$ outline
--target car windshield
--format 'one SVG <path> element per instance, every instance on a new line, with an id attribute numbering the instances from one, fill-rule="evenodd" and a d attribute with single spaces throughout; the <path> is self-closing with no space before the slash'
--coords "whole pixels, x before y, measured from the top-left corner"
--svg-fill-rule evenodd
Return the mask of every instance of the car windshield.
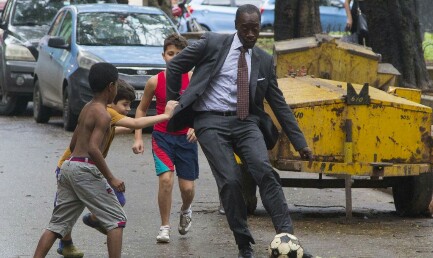
<path id="1" fill-rule="evenodd" d="M 26 26 L 45 25 L 49 25 L 59 9 L 63 7 L 67 3 L 66 1 L 52 0 L 51 1 L 47 0 L 46 1 L 40 0 L 17 0 L 16 3 L 13 14 L 12 25 L 17 26 Z"/>
<path id="2" fill-rule="evenodd" d="M 108 12 L 104 13 L 82 13 L 78 15 L 77 38 L 77 44 L 84 45 L 90 45 L 105 46 L 109 45 L 124 46 L 163 46 L 164 39 L 170 34 L 176 31 L 166 16 L 159 14 L 131 13 Z"/>

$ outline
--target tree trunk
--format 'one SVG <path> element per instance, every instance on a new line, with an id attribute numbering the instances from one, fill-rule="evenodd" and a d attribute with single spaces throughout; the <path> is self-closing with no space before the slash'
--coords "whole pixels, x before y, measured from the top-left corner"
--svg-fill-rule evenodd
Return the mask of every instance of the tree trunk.
<path id="1" fill-rule="evenodd" d="M 422 38 L 420 30 L 420 24 L 418 19 L 416 6 L 417 0 L 366 0 L 366 8 L 365 12 L 369 26 L 369 46 L 371 46 L 374 52 L 382 54 L 382 62 L 390 63 L 394 65 L 401 74 L 398 84 L 399 86 L 411 88 L 418 88 L 422 90 L 431 90 L 433 86 L 428 75 L 425 63 L 422 46 Z"/>
<path id="2" fill-rule="evenodd" d="M 275 5 L 274 37 L 275 41 L 311 36 L 321 32 L 321 28 L 319 8 L 319 0 L 276 0 Z"/>
<path id="3" fill-rule="evenodd" d="M 160 8 L 163 11 L 167 14 L 169 18 L 173 20 L 174 18 L 172 15 L 172 7 L 171 0 L 148 0 L 148 5 L 151 6 Z"/>
<path id="4" fill-rule="evenodd" d="M 433 8 L 431 8 L 431 0 L 418 0 L 417 3 L 417 12 L 419 16 L 421 29 L 421 33 L 428 32 L 433 32 L 433 18 L 432 20 L 433 14 Z"/>

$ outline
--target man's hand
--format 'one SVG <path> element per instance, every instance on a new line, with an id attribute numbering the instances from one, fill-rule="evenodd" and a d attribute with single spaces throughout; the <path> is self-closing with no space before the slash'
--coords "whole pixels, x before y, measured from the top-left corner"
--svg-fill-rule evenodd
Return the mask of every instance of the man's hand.
<path id="1" fill-rule="evenodd" d="M 168 115 L 169 115 L 170 119 L 173 116 L 174 110 L 177 105 L 178 105 L 178 101 L 171 100 L 169 101 L 168 101 L 165 108 L 165 112 L 164 113 Z"/>
<path id="2" fill-rule="evenodd" d="M 303 149 L 299 150 L 300 155 L 303 160 L 307 160 L 312 161 L 314 157 L 314 156 L 310 148 L 308 147 L 304 147 Z"/>
<path id="3" fill-rule="evenodd" d="M 139 154 L 144 152 L 144 145 L 142 140 L 135 140 L 134 145 L 133 143 L 132 149 L 135 154 Z"/>
<path id="4" fill-rule="evenodd" d="M 347 17 L 347 20 L 345 29 L 346 31 L 350 31 L 352 27 L 353 24 L 352 17 Z"/>
<path id="5" fill-rule="evenodd" d="M 114 177 L 112 179 L 108 180 L 107 180 L 110 186 L 116 190 L 116 191 L 121 192 L 125 192 L 125 186 L 123 181 Z"/>
<path id="6" fill-rule="evenodd" d="M 187 140 L 192 143 L 198 142 L 197 141 L 197 137 L 195 136 L 195 132 L 193 128 L 189 128 L 186 137 L 187 135 Z"/>

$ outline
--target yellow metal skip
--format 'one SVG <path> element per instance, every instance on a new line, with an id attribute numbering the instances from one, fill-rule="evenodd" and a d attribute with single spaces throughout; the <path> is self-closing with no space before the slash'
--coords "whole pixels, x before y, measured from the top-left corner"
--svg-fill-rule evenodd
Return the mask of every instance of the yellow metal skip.
<path id="1" fill-rule="evenodd" d="M 287 171 L 302 172 L 317 173 L 321 173 L 329 175 L 344 175 L 348 174 L 352 176 L 379 176 L 383 177 L 402 176 L 413 176 L 425 173 L 430 172 L 430 164 L 426 163 L 416 164 L 394 164 L 390 166 L 384 166 L 382 171 L 375 173 L 373 164 L 363 163 L 351 163 L 329 162 L 322 162 L 314 161 L 312 162 L 296 160 L 288 160 L 280 159 L 273 162 L 273 165 L 280 170 Z"/>
<path id="2" fill-rule="evenodd" d="M 307 74 L 315 77 L 362 84 L 367 82 L 372 86 L 383 89 L 394 84 L 399 73 L 391 64 L 385 63 L 380 63 L 381 56 L 370 49 L 359 45 L 343 42 L 326 35 L 319 34 L 312 37 L 274 42 L 274 58 L 277 65 L 276 72 L 278 78 L 289 77 L 302 71 Z"/>
<path id="3" fill-rule="evenodd" d="M 432 145 L 431 128 L 431 108 L 421 105 L 421 91 L 393 87 L 400 73 L 391 64 L 381 63 L 381 56 L 370 49 L 354 44 L 345 43 L 325 35 L 316 35 L 313 37 L 274 42 L 274 58 L 279 86 L 315 156 L 314 161 L 303 161 L 279 126 L 279 141 L 269 153 L 271 164 L 279 170 L 319 173 L 318 179 L 306 178 L 280 178 L 283 186 L 331 188 L 344 186 L 346 198 L 346 217 L 350 218 L 352 212 L 351 187 L 392 187 L 397 214 L 408 216 L 423 214 L 430 204 L 433 191 L 433 175 L 431 171 L 431 149 Z M 277 124 L 275 117 L 265 101 L 265 108 Z M 339 179 L 324 179 L 321 174 L 333 175 Z M 432 101 L 424 96 L 422 102 Z"/>
<path id="4" fill-rule="evenodd" d="M 278 79 L 278 83 L 299 124 L 309 145 L 316 157 L 314 162 L 309 165 L 305 162 L 301 162 L 298 154 L 293 148 L 284 133 L 280 133 L 280 139 L 276 146 L 270 153 L 271 160 L 277 169 L 332 174 L 344 174 L 370 176 L 399 176 L 416 175 L 429 171 L 431 144 L 431 108 L 377 89 L 369 86 L 369 104 L 357 105 L 347 105 L 347 84 L 342 82 L 306 77 Z M 358 94 L 361 90 L 362 85 L 352 84 Z M 378 164 L 387 164 L 378 169 Z M 273 116 L 270 110 L 266 110 Z"/>
<path id="5" fill-rule="evenodd" d="M 395 95 L 409 100 L 417 103 L 421 103 L 421 90 L 417 89 L 405 88 L 392 86 L 388 88 L 387 92 Z"/>

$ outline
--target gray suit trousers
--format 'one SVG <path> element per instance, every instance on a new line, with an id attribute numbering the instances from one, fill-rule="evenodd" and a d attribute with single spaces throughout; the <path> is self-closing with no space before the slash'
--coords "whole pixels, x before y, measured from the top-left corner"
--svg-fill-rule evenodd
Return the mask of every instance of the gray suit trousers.
<path id="1" fill-rule="evenodd" d="M 233 153 L 236 153 L 241 159 L 243 163 L 258 185 L 262 201 L 266 211 L 270 214 L 274 226 L 277 233 L 285 232 L 289 233 L 293 233 L 293 228 L 286 200 L 281 186 L 273 174 L 273 169 L 270 163 L 263 136 L 257 125 L 258 123 L 258 117 L 254 115 L 250 115 L 244 120 L 240 120 L 235 116 L 222 116 L 206 112 L 196 115 L 194 122 L 194 129 L 202 149 L 209 163 L 211 169 L 216 180 L 220 196 L 230 228 L 233 232 L 237 245 L 245 245 L 251 243 L 255 243 L 247 225 L 247 209 L 242 195 L 241 184 L 241 174 L 239 165 L 237 164 Z"/>

